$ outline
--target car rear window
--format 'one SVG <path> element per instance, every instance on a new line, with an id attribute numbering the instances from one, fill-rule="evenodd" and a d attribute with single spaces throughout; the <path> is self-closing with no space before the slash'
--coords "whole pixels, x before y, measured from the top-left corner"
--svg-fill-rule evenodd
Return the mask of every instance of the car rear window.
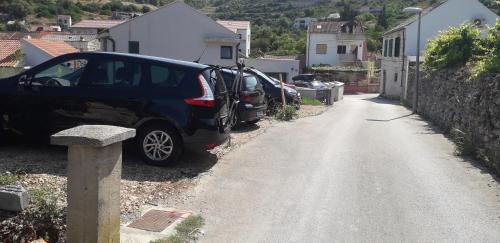
<path id="1" fill-rule="evenodd" d="M 251 75 L 244 77 L 244 89 L 247 91 L 255 91 L 258 87 L 259 83 L 255 76 Z"/>
<path id="2" fill-rule="evenodd" d="M 208 69 L 203 72 L 203 75 L 208 82 L 211 88 L 214 92 L 216 94 L 220 94 L 226 92 L 226 84 L 224 83 L 224 79 L 217 69 Z"/>
<path id="3" fill-rule="evenodd" d="M 150 67 L 151 81 L 153 87 L 159 87 L 172 88 L 179 87 L 182 82 L 185 78 L 186 74 L 185 70 L 181 69 L 164 66 L 157 65 L 153 65 Z"/>

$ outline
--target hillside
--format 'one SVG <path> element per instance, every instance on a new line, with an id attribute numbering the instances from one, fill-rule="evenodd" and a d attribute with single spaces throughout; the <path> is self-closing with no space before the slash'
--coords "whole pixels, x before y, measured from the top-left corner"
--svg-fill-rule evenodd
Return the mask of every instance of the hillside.
<path id="1" fill-rule="evenodd" d="M 401 12 L 404 7 L 411 6 L 427 7 L 439 0 L 184 0 L 189 4 L 215 19 L 247 20 L 252 22 L 253 55 L 267 54 L 282 55 L 291 55 L 305 53 L 305 31 L 292 29 L 293 20 L 297 17 L 314 17 L 321 18 L 337 12 L 345 19 L 359 18 L 366 25 L 370 51 L 377 51 L 381 48 L 380 35 L 388 28 L 395 25 L 403 19 L 409 17 Z M 0 31 L 7 27 L 1 23 L 13 19 L 25 19 L 32 24 L 41 24 L 55 23 L 55 16 L 59 14 L 71 15 L 76 22 L 82 19 L 104 19 L 109 17 L 113 11 L 138 12 L 148 12 L 174 0 L 129 0 L 125 1 L 113 0 L 5 0 L 0 2 Z M 360 14 L 357 10 L 363 7 L 374 7 L 383 8 L 382 16 L 376 16 L 368 13 Z M 500 14 L 500 9 L 496 0 L 481 0 L 484 4 Z"/>

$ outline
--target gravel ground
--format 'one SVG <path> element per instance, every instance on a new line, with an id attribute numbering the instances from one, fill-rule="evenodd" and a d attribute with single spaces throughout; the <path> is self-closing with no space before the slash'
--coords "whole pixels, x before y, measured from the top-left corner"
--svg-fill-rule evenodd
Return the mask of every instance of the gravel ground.
<path id="1" fill-rule="evenodd" d="M 131 148 L 124 146 L 123 171 L 121 186 L 121 200 L 122 222 L 126 222 L 137 215 L 142 205 L 156 205 L 167 197 L 178 195 L 183 191 L 194 186 L 201 174 L 210 173 L 210 169 L 217 163 L 218 159 L 231 150 L 240 146 L 255 137 L 263 133 L 270 127 L 279 122 L 271 118 L 267 118 L 254 125 L 248 125 L 244 124 L 236 128 L 231 135 L 231 140 L 227 143 L 218 147 L 212 151 L 200 154 L 186 154 L 181 157 L 181 161 L 177 165 L 170 167 L 154 167 L 144 165 L 137 156 L 130 152 Z M 50 188 L 60 195 L 60 205 L 66 205 L 66 148 L 22 142 L 14 142 L 14 143 L 0 147 L 0 173 L 9 172 L 21 174 L 21 184 L 28 189 Z M 324 106 L 303 106 L 299 112 L 299 117 L 318 115 L 328 108 Z"/>

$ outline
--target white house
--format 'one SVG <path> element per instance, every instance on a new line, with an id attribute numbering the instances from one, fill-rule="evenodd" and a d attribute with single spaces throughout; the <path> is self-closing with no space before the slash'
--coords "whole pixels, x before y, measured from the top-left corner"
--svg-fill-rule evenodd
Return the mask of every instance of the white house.
<path id="1" fill-rule="evenodd" d="M 384 96 L 392 98 L 401 98 L 406 99 L 409 63 L 415 62 L 417 53 L 417 33 L 418 25 L 417 16 L 413 16 L 385 33 L 383 37 L 383 52 L 381 64 L 382 73 L 380 85 L 380 91 Z M 420 47 L 421 51 L 418 55 L 422 56 L 428 41 L 437 36 L 439 32 L 447 29 L 453 26 L 458 26 L 463 23 L 475 23 L 479 28 L 483 28 L 487 25 L 493 26 L 498 16 L 493 12 L 477 0 L 446 0 L 438 3 L 428 8 L 423 10 L 421 22 L 421 38 Z"/>
<path id="2" fill-rule="evenodd" d="M 65 43 L 64 41 L 54 41 L 35 39 L 30 38 L 21 39 L 21 50 L 24 55 L 24 59 L 23 64 L 26 66 L 35 66 L 51 59 L 58 56 L 69 53 L 78 52 L 78 50 L 70 45 Z"/>
<path id="3" fill-rule="evenodd" d="M 239 47 L 240 53 L 243 57 L 247 57 L 250 55 L 251 43 L 251 25 L 249 21 L 233 21 L 223 20 L 219 20 L 216 22 L 237 34 L 240 36 L 240 45 Z"/>
<path id="4" fill-rule="evenodd" d="M 245 59 L 245 65 L 248 67 L 252 67 L 261 71 L 273 77 L 278 78 L 280 74 L 284 81 L 288 83 L 292 82 L 292 77 L 299 75 L 300 67 L 300 61 L 295 59 L 294 57 L 265 57 L 263 58 L 251 58 Z"/>
<path id="5" fill-rule="evenodd" d="M 75 34 L 92 35 L 96 35 L 103 31 L 120 24 L 126 21 L 124 20 L 83 20 L 71 26 L 71 33 Z"/>
<path id="6" fill-rule="evenodd" d="M 127 53 L 135 53 L 176 59 L 188 61 L 197 61 L 204 64 L 235 65 L 237 58 L 237 47 L 240 43 L 240 38 L 238 34 L 230 30 L 193 8 L 183 2 L 177 1 L 118 25 L 111 28 L 104 34 L 100 36 L 105 51 L 113 51 Z"/>
<path id="7" fill-rule="evenodd" d="M 338 22 L 314 22 L 308 27 L 306 57 L 306 66 L 309 67 L 321 65 L 337 66 L 350 65 L 360 61 L 366 60 L 367 52 L 367 45 L 363 27 L 358 21 L 340 21 Z"/>
<path id="8" fill-rule="evenodd" d="M 307 29 L 310 24 L 310 23 L 318 21 L 317 20 L 316 18 L 308 17 L 303 17 L 301 18 L 296 18 L 294 21 L 293 28 L 298 29 Z"/>
<path id="9" fill-rule="evenodd" d="M 59 41 L 63 41 L 77 49 L 82 52 L 91 51 L 101 51 L 101 44 L 99 40 L 97 35 L 70 34 L 64 33 L 58 33 L 56 34 L 50 34 L 42 35 L 39 39 L 46 40 Z"/>
<path id="10" fill-rule="evenodd" d="M 70 15 L 57 15 L 57 24 L 63 29 L 70 29 L 72 26 L 72 19 Z"/>

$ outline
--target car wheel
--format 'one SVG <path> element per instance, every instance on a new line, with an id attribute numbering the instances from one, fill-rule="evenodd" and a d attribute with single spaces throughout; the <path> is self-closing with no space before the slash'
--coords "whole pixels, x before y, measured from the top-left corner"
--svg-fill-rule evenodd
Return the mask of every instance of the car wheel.
<path id="1" fill-rule="evenodd" d="M 177 161 L 182 152 L 183 148 L 182 140 L 177 131 L 170 126 L 165 124 L 159 124 L 157 125 L 148 126 L 143 128 L 139 131 L 136 143 L 137 143 L 137 150 L 142 157 L 145 163 L 156 166 L 165 166 L 173 164 Z"/>

